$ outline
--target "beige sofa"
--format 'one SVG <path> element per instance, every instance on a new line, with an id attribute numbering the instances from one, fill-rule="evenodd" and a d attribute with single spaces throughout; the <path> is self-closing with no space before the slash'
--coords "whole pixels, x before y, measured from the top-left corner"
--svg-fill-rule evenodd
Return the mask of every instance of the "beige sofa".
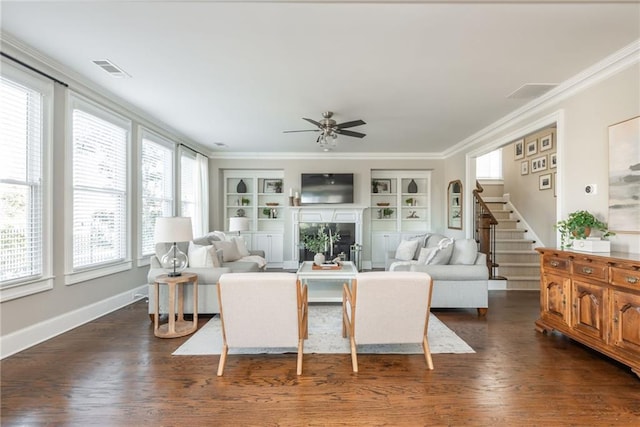
<path id="1" fill-rule="evenodd" d="M 412 238 L 419 242 L 411 259 L 400 259 L 396 258 L 398 251 L 387 252 L 386 269 L 392 271 L 416 271 L 428 273 L 434 281 L 431 308 L 476 308 L 479 315 L 485 315 L 488 309 L 488 283 L 489 273 L 486 263 L 486 254 L 477 252 L 477 243 L 471 239 L 465 239 L 455 240 L 443 249 L 438 247 L 446 237 L 442 235 L 429 233 Z M 427 256 L 432 256 L 431 263 L 424 263 Z M 419 259 L 422 252 L 423 259 Z"/>
<path id="2" fill-rule="evenodd" d="M 198 313 L 205 314 L 219 313 L 217 286 L 221 274 L 232 273 L 259 272 L 265 270 L 264 251 L 258 250 L 248 251 L 249 255 L 230 261 L 228 255 L 225 259 L 225 249 L 216 249 L 216 242 L 237 242 L 232 238 L 226 238 L 223 234 L 219 233 L 210 233 L 191 242 L 178 243 L 179 249 L 189 256 L 189 249 L 202 250 L 207 247 L 211 258 L 207 260 L 207 265 L 195 267 L 189 266 L 183 271 L 198 274 Z M 155 292 L 154 285 L 156 277 L 168 272 L 161 265 L 159 256 L 169 250 L 170 244 L 157 244 L 156 249 L 156 255 L 152 255 L 150 261 L 150 269 L 147 275 L 149 296 L 148 312 L 151 316 L 155 310 Z M 193 286 L 186 284 L 184 292 L 184 313 L 191 314 L 193 310 Z M 160 313 L 167 313 L 168 298 L 166 285 L 160 284 Z M 221 247 L 227 247 L 228 244 L 217 243 Z"/>

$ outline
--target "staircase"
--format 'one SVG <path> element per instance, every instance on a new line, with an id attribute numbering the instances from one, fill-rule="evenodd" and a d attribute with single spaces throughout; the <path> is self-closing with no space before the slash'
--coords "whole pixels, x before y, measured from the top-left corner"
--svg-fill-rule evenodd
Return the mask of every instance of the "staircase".
<path id="1" fill-rule="evenodd" d="M 508 208 L 508 203 L 501 197 L 485 197 L 484 201 L 498 222 L 495 228 L 495 245 L 494 262 L 498 264 L 497 275 L 507 278 L 507 290 L 539 290 L 540 283 L 539 266 L 539 255 L 534 249 L 535 240 L 527 238 L 527 231 L 521 224 L 520 219 L 515 217 L 514 212 Z"/>

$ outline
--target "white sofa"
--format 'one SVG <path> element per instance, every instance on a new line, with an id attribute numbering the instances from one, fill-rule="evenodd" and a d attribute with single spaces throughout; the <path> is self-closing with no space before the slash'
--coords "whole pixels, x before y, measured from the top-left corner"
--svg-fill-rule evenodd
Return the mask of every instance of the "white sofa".
<path id="1" fill-rule="evenodd" d="M 412 258 L 408 259 L 397 259 L 398 251 L 391 251 L 387 254 L 386 269 L 392 271 L 415 271 L 428 273 L 434 281 L 431 308 L 476 308 L 480 316 L 486 315 L 488 308 L 488 283 L 489 273 L 486 263 L 486 254 L 477 252 L 477 243 L 471 239 L 454 240 L 449 246 L 443 250 L 437 247 L 447 237 L 437 234 L 425 234 L 412 238 L 419 242 Z M 424 264 L 425 256 L 433 256 L 433 252 L 437 253 L 434 260 L 438 264 Z M 424 259 L 419 259 L 421 251 Z"/>
<path id="2" fill-rule="evenodd" d="M 249 255 L 244 256 L 236 260 L 230 261 L 228 255 L 225 262 L 225 254 L 224 249 L 216 249 L 215 242 L 237 242 L 236 238 L 228 238 L 219 232 L 212 232 L 191 242 L 178 243 L 179 249 L 189 256 L 189 249 L 199 249 L 208 248 L 210 256 L 205 266 L 188 267 L 183 271 L 198 274 L 198 314 L 214 314 L 220 312 L 218 303 L 217 284 L 221 275 L 227 273 L 263 272 L 266 266 L 264 251 L 258 250 L 248 251 Z M 158 255 L 165 253 L 169 248 L 170 244 L 157 244 L 156 249 L 156 255 L 152 255 L 150 261 L 150 268 L 147 278 L 148 282 L 149 300 L 148 311 L 151 317 L 155 310 L 155 292 L 154 285 L 156 277 L 168 272 L 161 265 Z M 193 311 L 193 285 L 184 285 L 184 313 L 190 315 Z M 160 284 L 160 313 L 167 313 L 168 298 L 166 285 Z M 218 246 L 227 246 L 225 243 Z"/>

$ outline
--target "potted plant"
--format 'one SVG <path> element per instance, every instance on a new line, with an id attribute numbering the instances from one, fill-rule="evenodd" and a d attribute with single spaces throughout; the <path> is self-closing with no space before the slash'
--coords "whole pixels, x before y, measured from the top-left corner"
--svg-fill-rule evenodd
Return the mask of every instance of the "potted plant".
<path id="1" fill-rule="evenodd" d="M 250 199 L 242 197 L 241 200 L 242 207 L 243 206 L 248 206 L 250 202 Z"/>
<path id="2" fill-rule="evenodd" d="M 413 206 L 414 204 L 414 198 L 410 198 L 412 197 L 408 198 L 405 201 L 408 206 Z"/>
<path id="3" fill-rule="evenodd" d="M 585 210 L 580 210 L 569 214 L 566 220 L 561 220 L 555 224 L 555 228 L 560 232 L 561 238 L 561 247 L 570 246 L 574 239 L 585 239 L 590 235 L 591 231 L 596 230 L 602 232 L 602 239 L 615 234 L 615 233 L 609 231 L 606 223 L 603 222 L 598 219 L 592 214 Z"/>
<path id="4" fill-rule="evenodd" d="M 263 208 L 262 212 L 264 213 L 262 214 L 268 218 L 272 218 L 272 209 L 270 208 Z"/>
<path id="5" fill-rule="evenodd" d="M 304 234 L 302 237 L 302 241 L 306 249 L 317 254 L 314 257 L 314 263 L 319 264 L 324 264 L 324 252 L 335 242 L 340 241 L 340 236 L 337 232 L 331 235 L 330 231 L 327 233 L 324 225 L 320 226 L 315 234 Z"/>
<path id="6" fill-rule="evenodd" d="M 389 208 L 384 208 L 382 211 L 382 213 L 384 218 L 389 218 L 393 213 L 394 212 L 393 209 Z"/>

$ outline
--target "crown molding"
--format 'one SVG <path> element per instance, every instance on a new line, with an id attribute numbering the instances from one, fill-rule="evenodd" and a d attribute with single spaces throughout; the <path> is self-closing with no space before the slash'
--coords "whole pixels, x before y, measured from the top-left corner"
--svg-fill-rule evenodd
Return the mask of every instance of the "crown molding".
<path id="1" fill-rule="evenodd" d="M 553 89 L 493 123 L 451 147 L 440 154 L 445 158 L 450 157 L 463 151 L 468 151 L 469 147 L 487 140 L 510 129 L 515 122 L 525 120 L 548 109 L 559 102 L 570 97 L 595 84 L 602 81 L 634 64 L 640 62 L 640 39 L 635 41 L 565 81 Z"/>
<path id="2" fill-rule="evenodd" d="M 257 158 L 271 160 L 303 160 L 336 159 L 343 160 L 347 159 L 358 160 L 445 160 L 443 156 L 437 153 L 368 153 L 346 152 L 315 152 L 311 153 L 301 152 L 230 152 L 223 153 L 219 152 L 215 152 L 210 155 L 210 159 L 233 159 L 237 160 L 244 159 L 255 159 Z"/>

